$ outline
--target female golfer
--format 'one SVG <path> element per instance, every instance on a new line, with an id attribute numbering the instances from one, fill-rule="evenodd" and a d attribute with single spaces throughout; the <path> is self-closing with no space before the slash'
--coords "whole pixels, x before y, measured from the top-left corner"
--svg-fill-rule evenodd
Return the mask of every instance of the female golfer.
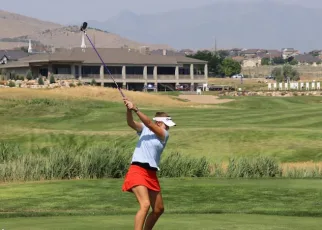
<path id="1" fill-rule="evenodd" d="M 124 183 L 122 187 L 122 191 L 133 192 L 140 206 L 140 208 L 135 217 L 135 230 L 142 230 L 144 225 L 144 230 L 151 230 L 159 218 L 163 214 L 164 209 L 160 185 L 156 173 L 159 169 L 160 157 L 165 147 L 169 137 L 168 128 L 176 125 L 167 114 L 163 112 L 157 112 L 153 120 L 156 122 L 153 122 L 135 106 L 132 102 L 127 99 L 124 99 L 124 103 L 127 108 L 127 124 L 138 133 L 139 139 L 132 157 L 131 165 L 125 177 Z M 142 122 L 134 121 L 132 114 L 133 110 Z M 152 212 L 147 216 L 150 206 L 152 207 Z"/>

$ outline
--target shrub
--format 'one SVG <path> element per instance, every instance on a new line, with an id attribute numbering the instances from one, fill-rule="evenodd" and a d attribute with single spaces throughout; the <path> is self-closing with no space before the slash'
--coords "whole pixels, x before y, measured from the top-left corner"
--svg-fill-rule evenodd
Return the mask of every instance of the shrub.
<path id="1" fill-rule="evenodd" d="M 53 73 L 52 75 L 51 73 L 50 78 L 50 84 L 52 84 L 56 83 Z"/>
<path id="2" fill-rule="evenodd" d="M 48 180 L 81 178 L 85 179 L 100 178 L 121 178 L 125 176 L 129 166 L 131 158 L 131 152 L 123 148 L 107 146 L 102 146 L 88 147 L 73 145 L 66 145 L 40 148 L 33 151 L 21 148 L 17 145 L 13 144 L 0 143 L 0 181 L 20 181 L 39 180 L 43 179 Z M 176 153 L 171 153 L 161 163 L 162 169 L 160 173 L 160 177 L 201 177 L 210 175 L 210 169 L 209 164 L 205 158 L 198 159 L 186 157 Z"/>
<path id="3" fill-rule="evenodd" d="M 8 86 L 11 87 L 15 87 L 15 85 L 16 87 L 15 82 L 11 81 L 10 80 Z"/>
<path id="4" fill-rule="evenodd" d="M 14 71 L 10 72 L 10 74 L 9 79 L 12 80 L 18 80 L 16 78 L 17 76 L 15 72 L 16 71 Z"/>
<path id="5" fill-rule="evenodd" d="M 183 156 L 179 153 L 172 153 L 161 160 L 160 166 L 162 169 L 160 172 L 160 177 L 205 177 L 210 175 L 210 165 L 208 161 L 204 157 L 199 159 L 194 158 L 186 156 Z"/>
<path id="6" fill-rule="evenodd" d="M 40 85 L 44 85 L 44 81 L 42 77 L 39 77 L 38 80 L 38 84 Z"/>
<path id="7" fill-rule="evenodd" d="M 254 178 L 271 177 L 275 177 L 280 176 L 282 171 L 281 170 L 278 163 L 275 159 L 267 157 L 263 157 L 262 156 L 258 157 L 242 157 L 237 159 L 235 158 L 230 159 L 229 162 L 227 170 L 227 177 L 234 178 L 240 178 L 238 177 L 247 178 Z"/>
<path id="8" fill-rule="evenodd" d="M 31 70 L 28 70 L 26 76 L 27 80 L 32 80 L 33 78 Z"/>

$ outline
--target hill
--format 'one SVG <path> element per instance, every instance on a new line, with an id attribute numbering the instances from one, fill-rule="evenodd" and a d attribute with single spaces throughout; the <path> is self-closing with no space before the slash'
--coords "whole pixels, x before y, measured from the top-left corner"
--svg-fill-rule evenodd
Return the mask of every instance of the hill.
<path id="1" fill-rule="evenodd" d="M 104 22 L 89 22 L 95 27 L 109 30 L 131 39 L 156 43 L 162 42 L 170 45 L 178 49 L 185 48 L 192 48 L 192 49 L 213 47 L 216 38 L 218 48 L 259 48 L 264 47 L 268 49 L 272 49 L 288 47 L 295 47 L 303 51 L 321 48 L 320 38 L 322 37 L 322 31 L 318 29 L 322 16 L 319 8 L 309 8 L 299 4 L 285 3 L 281 1 L 270 0 L 242 1 L 232 0 L 230 1 L 218 1 L 212 4 L 206 6 L 190 9 L 183 9 L 155 14 L 143 14 L 139 15 L 128 11 L 123 11 L 118 15 Z"/>
<path id="2" fill-rule="evenodd" d="M 8 49 L 17 48 L 23 46 L 27 47 L 30 38 L 32 41 L 33 45 L 53 46 L 59 48 L 79 47 L 81 44 L 81 33 L 79 30 L 79 26 L 64 26 L 56 23 L 44 21 L 37 19 L 1 10 L 0 11 L 0 26 L 1 30 L 0 39 L 0 49 Z M 116 34 L 111 33 L 98 29 L 92 28 L 88 30 L 88 34 L 93 42 L 95 42 L 95 47 L 116 48 L 126 46 L 133 48 L 137 48 L 141 46 L 148 45 L 152 49 L 156 49 L 171 48 L 167 45 L 149 44 L 145 44 L 127 39 Z M 86 40 L 87 46 L 91 44 Z"/>
<path id="3" fill-rule="evenodd" d="M 22 15 L 4 11 L 0 9 L 0 27 L 1 29 L 0 38 L 12 38 L 35 33 L 46 30 L 47 29 L 54 29 L 62 27 L 62 25 L 50 22 L 39 20 L 34 18 L 28 17 Z"/>
<path id="4" fill-rule="evenodd" d="M 31 40 L 38 41 L 45 45 L 54 46 L 58 48 L 80 47 L 81 44 L 82 32 L 80 32 L 78 26 L 67 26 L 69 27 L 64 27 L 48 30 L 43 31 L 28 35 L 26 38 Z M 91 40 L 97 48 L 119 48 L 123 46 L 127 46 L 133 48 L 137 48 L 145 45 L 149 45 L 151 49 L 155 49 L 170 48 L 166 45 L 154 45 L 144 44 L 134 41 L 128 39 L 120 36 L 116 34 L 101 30 L 92 28 L 88 28 L 87 33 Z M 88 47 L 92 46 L 86 37 L 85 42 Z"/>

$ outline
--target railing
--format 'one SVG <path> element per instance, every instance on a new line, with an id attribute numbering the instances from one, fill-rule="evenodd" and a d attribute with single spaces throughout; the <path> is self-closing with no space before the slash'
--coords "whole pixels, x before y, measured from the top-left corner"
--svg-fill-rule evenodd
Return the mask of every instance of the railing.
<path id="1" fill-rule="evenodd" d="M 205 79 L 205 75 L 194 75 L 194 79 Z"/>
<path id="2" fill-rule="evenodd" d="M 100 78 L 100 74 L 82 74 L 82 78 L 88 78 L 95 79 L 99 79 Z"/>
<path id="3" fill-rule="evenodd" d="M 160 80 L 176 80 L 176 79 L 175 75 L 157 75 L 157 79 Z"/>
<path id="4" fill-rule="evenodd" d="M 75 76 L 71 74 L 54 74 L 54 78 L 59 80 L 64 79 L 71 79 L 75 78 Z"/>
<path id="5" fill-rule="evenodd" d="M 112 77 L 115 79 L 122 79 L 122 74 L 112 74 Z M 105 74 L 104 77 L 104 79 L 111 79 L 111 75 L 107 74 Z"/>
<path id="6" fill-rule="evenodd" d="M 154 75 L 147 75 L 147 79 L 152 80 L 154 79 Z"/>
<path id="7" fill-rule="evenodd" d="M 131 75 L 127 74 L 126 77 L 126 79 L 141 80 L 145 79 L 144 78 L 143 75 Z"/>
<path id="8" fill-rule="evenodd" d="M 191 79 L 191 76 L 189 75 L 179 75 L 179 79 Z"/>

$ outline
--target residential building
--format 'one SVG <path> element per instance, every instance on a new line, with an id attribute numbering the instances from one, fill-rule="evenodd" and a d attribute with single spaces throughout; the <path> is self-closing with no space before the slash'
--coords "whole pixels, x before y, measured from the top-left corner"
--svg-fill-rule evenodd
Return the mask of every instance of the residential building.
<path id="1" fill-rule="evenodd" d="M 299 51 L 294 49 L 295 48 L 282 48 L 282 55 L 283 59 L 288 59 L 289 57 L 293 57 L 297 55 L 299 55 Z"/>
<path id="2" fill-rule="evenodd" d="M 12 61 L 16 61 L 21 58 L 29 56 L 27 55 L 29 54 L 21 50 L 0 50 L 0 64 L 7 64 L 7 63 Z"/>
<path id="3" fill-rule="evenodd" d="M 206 61 L 199 60 L 182 56 L 173 56 L 153 54 L 147 54 L 134 50 L 122 48 L 96 48 L 105 63 L 108 67 L 108 71 L 104 66 L 93 48 L 74 48 L 72 49 L 56 49 L 53 53 L 37 54 L 22 58 L 3 67 L 9 71 L 15 70 L 16 73 L 21 74 L 26 73 L 29 68 L 34 77 L 43 76 L 49 77 L 52 73 L 56 79 L 78 79 L 86 83 L 90 83 L 94 80 L 102 86 L 109 87 L 114 87 L 113 81 L 108 73 L 110 73 L 117 82 L 125 88 L 132 90 L 142 90 L 151 86 L 156 90 L 163 90 L 164 88 L 173 89 L 177 88 L 181 84 L 190 85 L 192 90 L 196 89 L 197 85 L 208 84 L 208 65 Z"/>
<path id="4" fill-rule="evenodd" d="M 264 53 L 266 51 L 262 49 L 245 49 L 247 50 L 243 50 L 240 52 L 240 56 L 243 56 L 247 58 L 253 58 L 257 57 L 260 53 Z"/>
<path id="5" fill-rule="evenodd" d="M 314 56 L 310 54 L 299 54 L 301 55 L 297 55 L 293 58 L 299 62 L 299 64 L 306 65 L 314 65 L 321 64 L 321 59 L 318 57 Z"/>

